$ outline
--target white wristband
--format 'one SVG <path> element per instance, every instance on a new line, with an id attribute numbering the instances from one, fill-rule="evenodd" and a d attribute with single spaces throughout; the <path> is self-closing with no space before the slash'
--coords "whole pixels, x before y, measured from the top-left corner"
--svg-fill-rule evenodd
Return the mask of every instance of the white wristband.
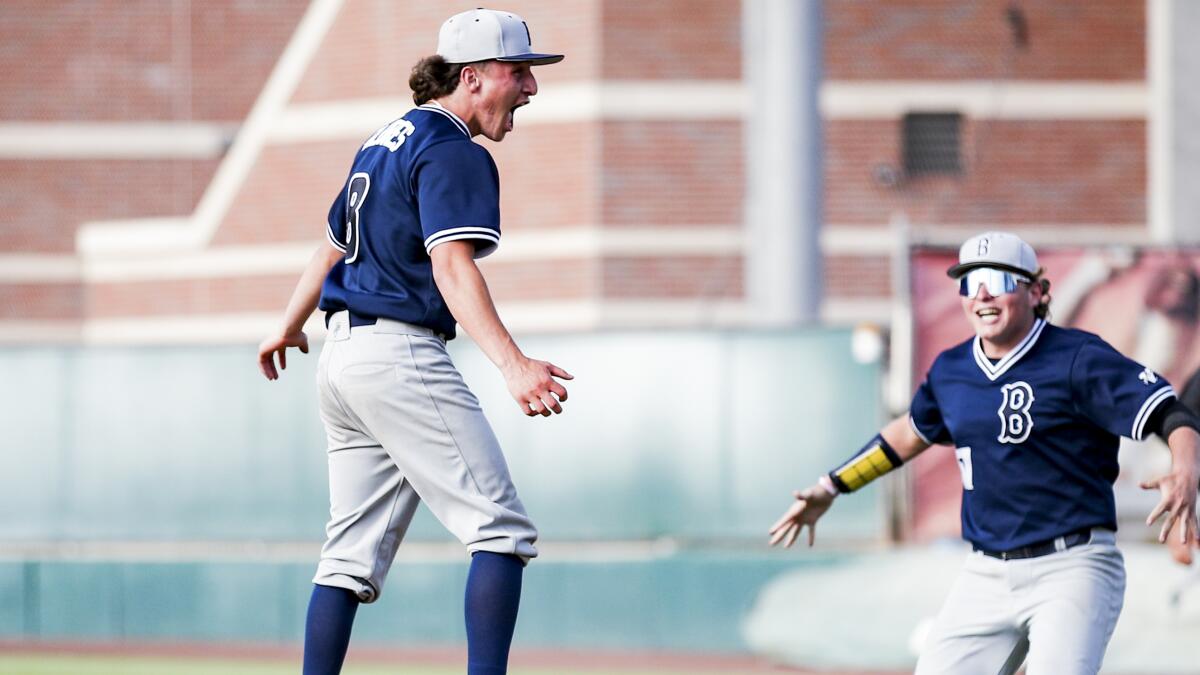
<path id="1" fill-rule="evenodd" d="M 818 479 L 817 483 L 833 497 L 837 498 L 839 492 L 827 474 L 822 474 Z"/>

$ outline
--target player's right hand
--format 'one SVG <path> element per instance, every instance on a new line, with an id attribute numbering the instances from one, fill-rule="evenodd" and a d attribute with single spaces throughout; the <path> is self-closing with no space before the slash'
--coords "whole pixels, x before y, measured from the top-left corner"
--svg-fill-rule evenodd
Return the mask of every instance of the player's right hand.
<path id="1" fill-rule="evenodd" d="M 793 492 L 795 500 L 782 516 L 770 529 L 770 545 L 774 546 L 782 542 L 785 548 L 790 547 L 799 536 L 804 527 L 808 526 L 808 546 L 813 546 L 815 539 L 815 524 L 833 503 L 834 497 L 819 485 L 813 485 L 805 490 Z"/>
<path id="2" fill-rule="evenodd" d="M 269 380 L 275 380 L 280 377 L 273 358 L 278 353 L 279 369 L 286 369 L 286 348 L 291 347 L 298 347 L 302 353 L 308 353 L 309 349 L 307 335 L 301 331 L 296 333 L 279 335 L 266 338 L 259 346 L 259 365 L 261 373 Z"/>
<path id="3" fill-rule="evenodd" d="M 554 378 L 570 380 L 574 377 L 563 369 L 549 362 L 524 358 L 503 372 L 510 393 L 524 414 L 531 417 L 539 415 L 549 417 L 552 413 L 559 414 L 563 411 L 560 403 L 567 400 L 567 389 Z"/>

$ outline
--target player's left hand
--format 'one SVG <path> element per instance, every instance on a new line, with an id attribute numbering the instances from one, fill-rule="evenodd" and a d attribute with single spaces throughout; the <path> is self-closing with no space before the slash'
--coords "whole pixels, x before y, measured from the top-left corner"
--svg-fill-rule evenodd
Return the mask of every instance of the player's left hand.
<path id="1" fill-rule="evenodd" d="M 302 331 L 291 334 L 284 334 L 266 338 L 259 346 L 259 365 L 261 373 L 269 380 L 276 380 L 279 376 L 275 363 L 275 355 L 278 353 L 279 369 L 286 369 L 286 348 L 291 347 L 297 347 L 303 353 L 308 353 L 309 349 L 307 335 Z"/>
<path id="2" fill-rule="evenodd" d="M 1156 520 L 1166 514 L 1158 539 L 1160 543 L 1165 543 L 1169 532 L 1177 522 L 1182 526 L 1178 528 L 1181 542 L 1187 542 L 1195 539 L 1200 528 L 1197 522 L 1196 502 L 1197 498 L 1197 477 L 1189 472 L 1183 471 L 1173 471 L 1165 476 L 1141 483 L 1140 487 L 1149 490 L 1158 489 L 1162 495 L 1161 500 L 1146 520 L 1148 526 L 1152 526 Z"/>
<path id="3" fill-rule="evenodd" d="M 769 530 L 771 546 L 781 543 L 786 548 L 791 546 L 804 528 L 808 526 L 808 546 L 813 546 L 815 539 L 815 524 L 833 503 L 834 497 L 819 485 L 814 485 L 804 490 L 794 492 L 795 501 L 775 524 Z"/>

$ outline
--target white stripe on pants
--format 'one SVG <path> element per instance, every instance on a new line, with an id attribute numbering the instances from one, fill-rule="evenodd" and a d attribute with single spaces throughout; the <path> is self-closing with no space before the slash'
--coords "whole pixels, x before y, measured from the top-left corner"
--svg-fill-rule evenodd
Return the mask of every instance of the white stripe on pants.
<path id="1" fill-rule="evenodd" d="M 1123 605 L 1125 578 L 1123 559 L 1111 531 L 1093 529 L 1091 543 L 1036 558 L 1006 561 L 971 552 L 938 616 L 916 668 L 917 675 L 994 675 L 1015 673 L 1027 656 L 1027 675 L 1095 675 L 1101 667 L 1103 657 Z"/>

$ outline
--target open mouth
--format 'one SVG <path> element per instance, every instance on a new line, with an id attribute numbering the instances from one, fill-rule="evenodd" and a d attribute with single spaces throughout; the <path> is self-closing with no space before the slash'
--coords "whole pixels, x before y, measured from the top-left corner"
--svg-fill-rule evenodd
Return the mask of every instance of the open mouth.
<path id="1" fill-rule="evenodd" d="M 521 107 L 528 104 L 528 100 L 523 102 L 518 103 L 511 107 L 507 117 L 506 129 L 509 131 L 513 129 L 515 117 L 515 111 Z"/>
<path id="2" fill-rule="evenodd" d="M 978 317 L 986 323 L 990 323 L 998 320 L 1000 313 L 999 309 L 992 307 L 986 307 L 979 309 L 975 312 Z"/>

